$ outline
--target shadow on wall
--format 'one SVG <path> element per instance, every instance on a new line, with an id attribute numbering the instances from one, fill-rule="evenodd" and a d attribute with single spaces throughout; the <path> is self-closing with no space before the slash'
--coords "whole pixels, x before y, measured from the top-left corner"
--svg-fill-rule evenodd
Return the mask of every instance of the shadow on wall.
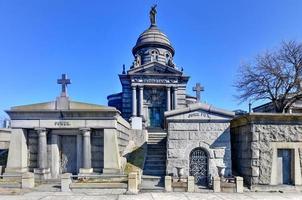
<path id="1" fill-rule="evenodd" d="M 214 150 L 214 158 L 217 159 L 222 159 L 223 161 L 224 162 L 220 164 L 223 166 L 225 166 L 225 176 L 232 176 L 231 162 L 231 152 L 230 129 L 229 127 L 221 134 L 217 138 L 210 146 L 210 148 Z M 216 164 L 216 168 L 218 166 L 217 162 Z"/>
<path id="2" fill-rule="evenodd" d="M 147 142 L 144 143 L 144 144 L 139 147 L 134 148 L 131 152 L 126 154 L 124 157 L 126 157 L 127 161 L 126 165 L 125 170 L 124 169 L 125 174 L 129 174 L 129 173 L 134 171 L 143 170 L 144 166 L 145 159 L 147 152 Z"/>

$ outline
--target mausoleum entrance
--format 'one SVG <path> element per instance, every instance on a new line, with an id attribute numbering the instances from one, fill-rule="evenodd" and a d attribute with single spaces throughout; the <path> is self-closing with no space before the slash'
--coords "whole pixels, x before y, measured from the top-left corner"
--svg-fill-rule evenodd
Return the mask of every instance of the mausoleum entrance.
<path id="1" fill-rule="evenodd" d="M 190 162 L 189 166 L 190 168 L 189 170 L 190 176 L 194 176 L 195 178 L 195 183 L 199 185 L 206 186 L 208 186 L 208 162 L 208 155 L 206 151 L 204 149 L 200 148 L 196 148 L 192 150 L 190 154 Z"/>
<path id="2" fill-rule="evenodd" d="M 82 155 L 77 155 L 77 139 L 75 135 L 63 135 L 61 136 L 60 149 L 60 172 L 63 173 L 68 173 L 77 174 L 78 170 L 77 163 L 77 158 Z"/>
<path id="3" fill-rule="evenodd" d="M 165 88 L 158 87 L 154 88 L 149 88 L 147 87 L 144 92 L 145 106 L 146 110 L 145 108 L 147 119 L 147 126 L 150 127 L 159 127 L 163 128 L 164 116 L 164 112 L 167 110 L 166 101 L 167 98 Z"/>
<path id="4" fill-rule="evenodd" d="M 293 184 L 293 178 L 294 180 L 293 173 L 293 165 L 294 167 L 293 160 L 294 162 L 293 155 L 294 153 L 292 149 L 278 149 L 277 155 L 278 157 L 278 173 L 279 175 L 278 184 Z"/>

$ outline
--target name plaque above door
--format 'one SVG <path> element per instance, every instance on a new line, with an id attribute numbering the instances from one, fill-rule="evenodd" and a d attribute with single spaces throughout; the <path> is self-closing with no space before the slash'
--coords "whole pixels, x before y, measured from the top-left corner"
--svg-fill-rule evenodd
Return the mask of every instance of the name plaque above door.
<path id="1" fill-rule="evenodd" d="M 74 128 L 85 127 L 85 120 L 41 120 L 40 123 L 40 127 L 51 128 Z"/>
<path id="2" fill-rule="evenodd" d="M 54 124 L 54 126 L 57 126 L 61 127 L 64 126 L 62 127 L 67 126 L 71 126 L 71 123 L 68 121 L 55 121 Z"/>

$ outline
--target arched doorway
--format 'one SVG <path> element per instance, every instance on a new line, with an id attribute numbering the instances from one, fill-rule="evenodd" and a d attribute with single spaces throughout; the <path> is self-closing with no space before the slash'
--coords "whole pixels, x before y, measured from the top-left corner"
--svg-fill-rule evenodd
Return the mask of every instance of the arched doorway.
<path id="1" fill-rule="evenodd" d="M 190 176 L 194 176 L 195 178 L 195 183 L 199 185 L 207 186 L 208 184 L 208 179 L 207 181 L 208 175 L 208 156 L 207 152 L 203 149 L 199 147 L 192 150 L 190 154 L 190 159 L 189 170 Z"/>

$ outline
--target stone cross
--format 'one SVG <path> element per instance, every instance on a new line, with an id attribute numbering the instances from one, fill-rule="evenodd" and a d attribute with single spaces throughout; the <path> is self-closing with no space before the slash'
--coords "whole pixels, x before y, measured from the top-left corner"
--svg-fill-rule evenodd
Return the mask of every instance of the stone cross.
<path id="1" fill-rule="evenodd" d="M 202 84 L 198 83 L 197 83 L 195 87 L 193 87 L 193 91 L 197 92 L 196 93 L 196 96 L 197 102 L 200 102 L 200 95 L 203 90 L 204 92 L 204 87 L 200 85 Z"/>
<path id="2" fill-rule="evenodd" d="M 62 87 L 61 96 L 62 96 L 66 97 L 67 95 L 67 85 L 70 84 L 71 84 L 71 82 L 69 78 L 68 80 L 66 74 L 62 74 L 62 75 L 61 79 L 58 79 L 57 82 L 59 85 L 60 83 Z"/>

